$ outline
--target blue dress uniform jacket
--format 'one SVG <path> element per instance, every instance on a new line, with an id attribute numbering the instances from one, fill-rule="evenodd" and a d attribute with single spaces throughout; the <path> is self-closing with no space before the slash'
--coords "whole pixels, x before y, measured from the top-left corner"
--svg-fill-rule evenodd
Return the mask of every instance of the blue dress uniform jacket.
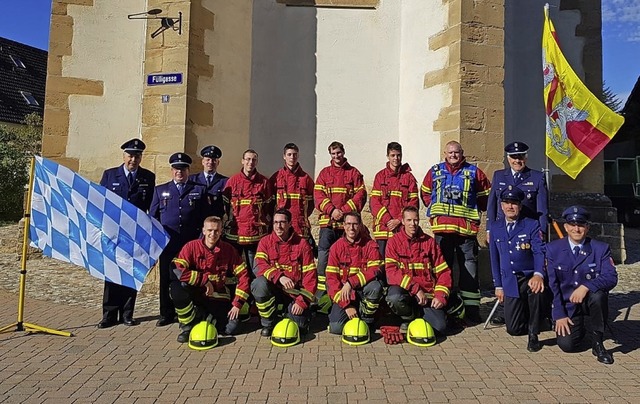
<path id="1" fill-rule="evenodd" d="M 494 286 L 503 288 L 505 296 L 515 298 L 520 297 L 517 275 L 521 275 L 528 279 L 536 272 L 544 275 L 544 261 L 545 247 L 538 222 L 533 219 L 522 217 L 517 221 L 510 235 L 507 231 L 505 218 L 491 222 L 490 232 L 491 236 L 489 241 L 491 264 Z"/>
<path id="2" fill-rule="evenodd" d="M 176 184 L 172 181 L 156 186 L 153 196 L 151 206 L 149 211 L 150 215 L 158 219 L 170 236 L 170 241 L 167 248 L 173 247 L 179 249 L 187 242 L 199 237 L 203 223 L 204 218 L 206 217 L 208 206 L 205 187 L 188 180 L 184 186 L 182 193 L 179 193 Z"/>
<path id="3" fill-rule="evenodd" d="M 130 186 L 123 167 L 124 165 L 105 170 L 102 177 L 100 185 L 112 191 L 122 198 L 128 201 L 143 211 L 147 212 L 151 204 L 155 183 L 155 173 L 141 167 L 136 170 L 135 179 L 132 185 Z M 103 300 L 103 321 L 110 322 L 116 322 L 119 316 L 123 320 L 132 320 L 137 294 L 136 290 L 131 288 L 107 281 L 105 281 Z"/>
<path id="4" fill-rule="evenodd" d="M 519 188 L 524 192 L 525 198 L 522 202 L 522 207 L 521 216 L 528 217 L 539 221 L 540 229 L 546 234 L 548 226 L 548 192 L 544 173 L 526 167 L 522 170 L 520 180 L 516 181 L 511 172 L 511 167 L 505 169 L 496 171 L 491 182 L 492 186 L 487 208 L 487 219 L 489 224 L 496 220 L 500 219 L 504 220 L 504 214 L 500 206 L 500 196 L 503 190 L 510 186 Z"/>
<path id="5" fill-rule="evenodd" d="M 208 212 L 206 216 L 216 216 L 223 218 L 225 214 L 228 210 L 224 203 L 222 193 L 229 178 L 216 172 L 213 177 L 210 185 L 207 184 L 206 177 L 203 171 L 197 174 L 193 174 L 189 176 L 189 181 L 199 184 L 205 187 L 207 196 L 206 199 L 209 206 Z"/>
<path id="6" fill-rule="evenodd" d="M 141 167 L 137 169 L 134 182 L 131 187 L 125 174 L 123 164 L 119 166 L 105 170 L 99 185 L 107 188 L 145 212 L 149 210 L 152 200 L 155 183 L 155 173 Z"/>
<path id="7" fill-rule="evenodd" d="M 588 238 L 584 241 L 582 249 L 576 258 L 566 238 L 553 241 L 547 245 L 546 251 L 549 285 L 553 293 L 553 300 L 552 315 L 554 320 L 572 316 L 575 310 L 575 305 L 568 300 L 577 286 L 584 285 L 592 292 L 603 291 L 608 292 L 617 285 L 618 277 L 610 252 L 609 244 Z"/>

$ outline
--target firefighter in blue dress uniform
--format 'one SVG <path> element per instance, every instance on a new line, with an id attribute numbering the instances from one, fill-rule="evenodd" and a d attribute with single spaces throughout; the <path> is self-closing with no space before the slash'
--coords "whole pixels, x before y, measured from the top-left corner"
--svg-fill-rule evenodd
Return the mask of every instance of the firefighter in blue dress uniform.
<path id="1" fill-rule="evenodd" d="M 491 236 L 489 242 L 491 265 L 496 296 L 500 302 L 504 304 L 506 328 L 509 335 L 529 335 L 527 350 L 534 353 L 541 349 L 538 337 L 543 308 L 547 300 L 545 296 L 544 269 L 544 243 L 538 221 L 521 215 L 522 202 L 526 195 L 520 188 L 510 186 L 501 192 L 500 199 L 500 208 L 503 213 L 503 218 L 493 221 L 490 226 Z"/>
<path id="2" fill-rule="evenodd" d="M 614 361 L 612 356 L 603 345 L 604 330 L 608 320 L 608 292 L 617 285 L 618 277 L 608 244 L 588 237 L 590 213 L 580 206 L 573 206 L 563 211 L 564 227 L 568 237 L 553 241 L 547 245 L 546 252 L 549 285 L 553 293 L 552 315 L 554 320 L 558 346 L 565 352 L 571 352 L 576 350 L 586 334 L 586 328 L 591 332 L 592 352 L 599 362 L 611 365 Z"/>
<path id="3" fill-rule="evenodd" d="M 155 326 L 164 326 L 177 321 L 175 309 L 169 293 L 169 286 L 172 280 L 177 278 L 171 269 L 171 261 L 186 243 L 199 237 L 204 219 L 208 213 L 208 207 L 206 191 L 204 186 L 188 180 L 189 172 L 189 167 L 192 162 L 191 157 L 184 153 L 174 153 L 169 159 L 172 175 L 172 181 L 156 186 L 149 212 L 151 216 L 159 220 L 171 238 L 160 256 L 159 261 L 160 288 L 159 292 L 160 304 L 160 317 Z"/>
<path id="4" fill-rule="evenodd" d="M 487 235 L 490 239 L 490 228 L 492 223 L 498 219 L 503 219 L 504 215 L 500 203 L 500 194 L 509 187 L 515 187 L 521 189 L 525 195 L 521 205 L 521 216 L 531 218 L 538 221 L 543 235 L 543 240 L 547 241 L 548 217 L 548 192 L 544 172 L 530 169 L 526 164 L 529 147 L 525 142 L 516 141 L 506 145 L 504 149 L 506 153 L 508 166 L 504 169 L 495 171 L 491 182 L 492 187 L 487 206 Z M 492 324 L 504 324 L 505 320 L 503 316 L 497 314 L 492 320 Z M 545 316 L 549 317 L 550 313 L 546 312 Z"/>
<path id="5" fill-rule="evenodd" d="M 504 148 L 509 166 L 502 170 L 495 171 L 491 182 L 492 186 L 487 207 L 487 220 L 489 224 L 498 219 L 504 218 L 504 214 L 500 208 L 500 197 L 502 192 L 510 186 L 522 190 L 524 194 L 522 205 L 521 216 L 538 220 L 541 231 L 546 235 L 548 226 L 548 193 L 544 172 L 530 169 L 526 164 L 529 146 L 522 142 L 511 142 Z"/>
<path id="6" fill-rule="evenodd" d="M 147 212 L 151 203 L 155 182 L 155 173 L 140 167 L 143 152 L 146 147 L 145 143 L 139 139 L 132 139 L 122 144 L 123 154 L 123 165 L 105 170 L 101 179 L 100 185 L 112 191 L 138 208 Z M 106 328 L 116 325 L 120 320 L 124 325 L 133 326 L 140 323 L 133 318 L 133 313 L 137 294 L 136 290 L 128 287 L 107 281 L 105 283 L 103 299 L 103 317 L 97 328 Z"/>
<path id="7" fill-rule="evenodd" d="M 222 150 L 214 145 L 210 145 L 203 148 L 200 152 L 202 158 L 203 172 L 189 175 L 189 180 L 199 184 L 205 186 L 207 195 L 207 202 L 209 206 L 209 211 L 207 216 L 216 216 L 223 219 L 229 208 L 225 205 L 222 194 L 228 178 L 217 171 L 219 160 L 222 156 Z"/>

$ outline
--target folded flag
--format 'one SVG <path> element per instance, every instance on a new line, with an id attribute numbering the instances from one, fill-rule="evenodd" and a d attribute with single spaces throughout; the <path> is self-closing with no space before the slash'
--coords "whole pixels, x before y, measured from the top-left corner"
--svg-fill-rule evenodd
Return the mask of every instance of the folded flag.
<path id="1" fill-rule="evenodd" d="M 624 122 L 624 118 L 611 110 L 596 97 L 582 82 L 563 55 L 556 37 L 556 32 L 548 14 L 548 8 L 545 6 L 545 20 L 542 41 L 544 88 L 544 98 L 546 117 L 546 155 L 561 169 L 574 180 L 581 171 L 606 145 L 617 132 Z"/>
<path id="2" fill-rule="evenodd" d="M 140 290 L 148 273 L 169 241 L 169 237 L 159 222 L 111 191 L 84 178 L 71 170 L 52 161 L 36 156 L 31 203 L 29 232 L 31 245 L 42 250 L 44 255 L 86 268 L 92 276 L 135 289 Z"/>

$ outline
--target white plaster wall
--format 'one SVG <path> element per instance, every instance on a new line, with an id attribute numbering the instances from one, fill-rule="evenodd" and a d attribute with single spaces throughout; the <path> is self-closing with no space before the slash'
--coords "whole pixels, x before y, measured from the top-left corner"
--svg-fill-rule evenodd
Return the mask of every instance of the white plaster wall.
<path id="1" fill-rule="evenodd" d="M 122 163 L 120 145 L 128 139 L 140 136 L 141 120 L 141 103 L 144 80 L 143 67 L 146 21 L 142 20 L 128 20 L 126 15 L 146 10 L 146 0 L 95 0 L 93 7 L 68 5 L 68 14 L 74 18 L 74 31 L 72 47 L 72 55 L 63 57 L 62 75 L 104 81 L 104 97 L 72 95 L 69 100 L 70 116 L 69 135 L 66 156 L 80 159 L 80 172 L 98 181 L 103 169 Z"/>
<path id="2" fill-rule="evenodd" d="M 419 182 L 421 182 L 429 168 L 442 159 L 440 140 L 440 133 L 433 130 L 433 123 L 438 117 L 440 109 L 451 104 L 451 91 L 447 85 L 440 85 L 425 89 L 423 87 L 425 73 L 444 68 L 447 62 L 448 48 L 432 51 L 428 48 L 428 38 L 444 29 L 447 18 L 447 12 L 440 2 L 420 0 L 403 0 L 401 12 L 399 111 L 399 141 L 403 146 L 403 159 L 411 165 L 413 173 Z"/>
<path id="3" fill-rule="evenodd" d="M 417 0 L 381 0 L 378 9 L 359 9 L 300 7 L 288 7 L 269 1 L 254 0 L 251 89 L 251 114 L 250 145 L 261 154 L 259 170 L 268 175 L 281 166 L 281 149 L 284 142 L 295 141 L 301 148 L 301 164 L 313 177 L 330 162 L 326 146 L 336 139 L 345 145 L 347 159 L 364 173 L 366 184 L 371 185 L 376 172 L 383 168 L 386 162 L 386 144 L 391 141 L 399 141 L 404 147 L 405 161 L 410 163 L 417 178 L 421 180 L 430 166 L 441 159 L 439 133 L 432 130 L 441 108 L 450 103 L 451 94 L 446 86 L 423 89 L 425 72 L 442 68 L 447 60 L 447 50 L 433 51 L 428 50 L 428 37 L 444 29 L 446 13 L 440 2 Z"/>
<path id="4" fill-rule="evenodd" d="M 317 73 L 317 126 L 316 173 L 330 162 L 327 147 L 334 139 L 344 143 L 348 160 L 363 173 L 367 184 L 371 185 L 376 172 L 383 168 L 386 161 L 386 143 L 399 139 L 400 84 L 401 32 L 401 0 L 381 0 L 378 9 L 340 9 L 318 8 Z"/>
<path id="5" fill-rule="evenodd" d="M 295 142 L 300 149 L 300 163 L 305 171 L 313 176 L 315 163 L 317 98 L 316 87 L 316 7 L 288 7 L 275 1 L 253 0 L 252 64 L 251 73 L 251 91 L 250 146 L 256 150 L 260 155 L 258 170 L 268 177 L 283 166 L 282 149 L 286 143 Z"/>
<path id="6" fill-rule="evenodd" d="M 218 171 L 230 176 L 239 170 L 242 151 L 247 149 L 249 142 L 251 83 L 252 14 L 253 0 L 202 0 L 202 6 L 214 13 L 214 29 L 205 31 L 204 51 L 209 57 L 210 64 L 214 65 L 214 73 L 212 78 L 201 76 L 198 82 L 196 97 L 201 101 L 213 104 L 213 127 L 194 125 L 193 130 L 197 137 L 197 152 L 206 145 L 215 144 L 224 151 Z"/>

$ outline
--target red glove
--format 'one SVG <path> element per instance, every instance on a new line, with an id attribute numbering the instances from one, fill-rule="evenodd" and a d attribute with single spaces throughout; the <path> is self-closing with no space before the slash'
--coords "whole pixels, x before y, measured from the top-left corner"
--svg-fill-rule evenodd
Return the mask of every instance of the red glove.
<path id="1" fill-rule="evenodd" d="M 404 336 L 400 332 L 400 328 L 397 326 L 380 326 L 380 332 L 383 337 L 385 344 L 391 344 L 391 345 L 400 343 L 404 341 Z"/>

